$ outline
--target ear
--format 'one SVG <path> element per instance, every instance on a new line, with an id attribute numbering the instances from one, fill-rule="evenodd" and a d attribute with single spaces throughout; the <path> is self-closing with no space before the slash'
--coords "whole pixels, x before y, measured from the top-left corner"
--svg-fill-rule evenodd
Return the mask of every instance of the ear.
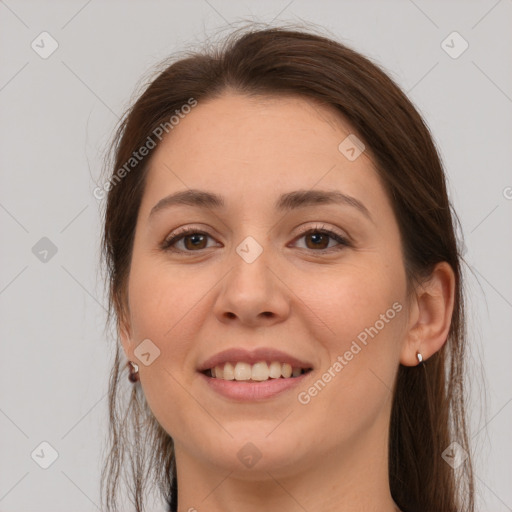
<path id="1" fill-rule="evenodd" d="M 435 267 L 430 277 L 417 289 L 410 308 L 409 326 L 404 345 L 401 352 L 400 363 L 406 366 L 414 366 L 418 364 L 417 353 L 419 352 L 425 360 L 441 349 L 447 339 L 453 313 L 455 290 L 455 275 L 450 265 L 446 262 L 440 262 Z"/>

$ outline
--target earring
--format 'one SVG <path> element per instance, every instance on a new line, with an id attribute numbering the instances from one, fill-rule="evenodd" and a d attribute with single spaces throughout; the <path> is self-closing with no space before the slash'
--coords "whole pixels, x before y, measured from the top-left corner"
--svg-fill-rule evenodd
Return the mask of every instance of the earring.
<path id="1" fill-rule="evenodd" d="M 133 361 L 128 361 L 127 365 L 129 368 L 130 373 L 129 374 L 129 379 L 132 383 L 136 383 L 139 379 L 139 370 L 138 365 L 132 362 Z"/>
<path id="2" fill-rule="evenodd" d="M 420 365 L 423 361 L 423 358 L 420 352 L 418 351 L 416 355 L 418 360 L 418 362 Z"/>

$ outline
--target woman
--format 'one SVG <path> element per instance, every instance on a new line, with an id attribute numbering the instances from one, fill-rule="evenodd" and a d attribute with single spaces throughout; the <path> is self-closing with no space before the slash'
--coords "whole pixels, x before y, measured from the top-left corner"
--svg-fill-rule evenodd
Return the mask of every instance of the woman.
<path id="1" fill-rule="evenodd" d="M 172 510 L 259 510 L 452 512 L 473 510 L 473 483 L 462 387 L 465 329 L 460 258 L 441 162 L 426 124 L 396 84 L 371 61 L 336 41 L 305 31 L 274 28 L 233 33 L 222 47 L 175 61 L 154 79 L 126 115 L 116 134 L 106 203 L 103 248 L 110 288 L 109 320 L 114 314 L 119 339 L 110 387 L 111 450 L 104 469 L 107 510 L 114 510 L 119 476 L 131 467 L 132 501 L 142 511 L 148 483 L 157 484 Z M 127 375 L 134 386 L 127 405 L 120 404 Z"/>

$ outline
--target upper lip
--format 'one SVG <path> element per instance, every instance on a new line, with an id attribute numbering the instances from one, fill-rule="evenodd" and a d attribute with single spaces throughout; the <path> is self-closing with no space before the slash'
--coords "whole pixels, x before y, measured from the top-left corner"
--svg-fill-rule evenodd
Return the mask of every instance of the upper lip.
<path id="1" fill-rule="evenodd" d="M 210 357 L 198 365 L 198 371 L 205 371 L 228 362 L 243 362 L 253 364 L 262 361 L 269 361 L 267 362 L 277 361 L 281 363 L 288 363 L 294 368 L 301 368 L 308 369 L 312 368 L 312 364 L 308 362 L 301 360 L 282 351 L 272 348 L 260 347 L 249 351 L 249 350 L 241 348 L 233 348 L 224 350 Z"/>

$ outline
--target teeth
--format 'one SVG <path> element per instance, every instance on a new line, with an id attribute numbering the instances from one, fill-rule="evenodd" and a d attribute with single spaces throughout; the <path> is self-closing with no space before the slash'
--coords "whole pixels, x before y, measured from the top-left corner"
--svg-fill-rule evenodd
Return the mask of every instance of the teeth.
<path id="1" fill-rule="evenodd" d="M 288 378 L 291 377 L 292 373 L 292 366 L 287 363 L 283 363 L 282 366 L 281 371 L 282 375 L 284 378 Z"/>
<path id="2" fill-rule="evenodd" d="M 269 374 L 270 378 L 280 378 L 281 376 L 281 364 L 278 362 L 273 361 L 270 365 L 269 370 Z"/>
<path id="3" fill-rule="evenodd" d="M 218 379 L 244 381 L 265 381 L 269 379 L 297 377 L 303 373 L 303 369 L 298 367 L 292 368 L 291 364 L 274 361 L 269 365 L 264 360 L 251 365 L 244 362 L 238 362 L 234 365 L 228 362 L 223 365 L 219 365 L 211 369 L 211 376 Z"/>
<path id="4" fill-rule="evenodd" d="M 215 367 L 215 370 L 216 376 L 220 374 L 220 378 L 222 378 L 225 380 L 234 380 L 235 376 L 234 375 L 234 368 L 232 364 L 228 362 L 224 365 L 224 369 L 220 366 Z"/>
<path id="5" fill-rule="evenodd" d="M 269 376 L 269 368 L 266 362 L 259 362 L 253 365 L 252 366 L 252 370 L 251 379 L 257 381 L 263 381 L 268 380 Z"/>
<path id="6" fill-rule="evenodd" d="M 234 370 L 234 374 L 235 380 L 250 380 L 252 372 L 251 371 L 251 365 L 247 363 L 237 362 Z"/>

